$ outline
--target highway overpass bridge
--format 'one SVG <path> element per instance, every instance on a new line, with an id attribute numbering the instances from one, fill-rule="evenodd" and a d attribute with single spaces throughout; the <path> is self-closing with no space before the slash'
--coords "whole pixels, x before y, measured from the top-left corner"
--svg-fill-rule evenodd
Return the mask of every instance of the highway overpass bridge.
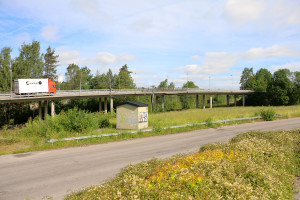
<path id="1" fill-rule="evenodd" d="M 12 93 L 4 93 L 0 94 L 0 103 L 8 103 L 31 102 L 39 102 L 39 115 L 42 119 L 42 102 L 44 102 L 44 112 L 46 116 L 48 113 L 48 103 L 51 102 L 51 116 L 54 116 L 55 110 L 55 106 L 54 101 L 57 100 L 68 99 L 91 98 L 99 98 L 99 111 L 102 111 L 102 97 L 104 100 L 104 112 L 107 113 L 107 100 L 110 99 L 110 112 L 114 111 L 113 110 L 113 97 L 138 96 L 151 96 L 151 110 L 153 110 L 155 105 L 155 100 L 158 106 L 158 98 L 161 98 L 161 106 L 163 110 L 165 106 L 164 103 L 164 95 L 196 95 L 196 107 L 199 108 L 199 95 L 202 95 L 203 101 L 202 109 L 205 109 L 205 99 L 206 95 L 210 97 L 210 108 L 212 108 L 213 103 L 212 99 L 212 95 L 227 95 L 227 103 L 229 106 L 229 95 L 234 95 L 234 101 L 236 106 L 236 97 L 241 94 L 243 98 L 243 106 L 245 106 L 245 95 L 254 93 L 254 90 L 214 90 L 192 89 L 179 89 L 169 90 L 147 89 L 125 89 L 117 90 L 119 89 L 113 90 L 62 90 L 53 95 L 16 95 Z"/>

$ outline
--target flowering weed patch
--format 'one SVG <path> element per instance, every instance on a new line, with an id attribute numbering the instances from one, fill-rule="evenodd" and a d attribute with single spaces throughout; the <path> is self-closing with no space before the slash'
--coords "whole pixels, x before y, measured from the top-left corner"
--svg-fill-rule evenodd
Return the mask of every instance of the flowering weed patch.
<path id="1" fill-rule="evenodd" d="M 219 143 L 206 145 L 201 148 L 199 152 L 189 155 L 178 155 L 170 159 L 161 160 L 155 159 L 135 165 L 131 165 L 121 171 L 117 177 L 102 185 L 90 187 L 82 191 L 68 195 L 65 199 L 293 199 L 293 194 L 295 187 L 294 183 L 295 177 L 299 172 L 297 168 L 297 164 L 299 160 L 300 129 L 292 131 L 270 132 L 251 132 L 239 135 L 227 143 Z"/>

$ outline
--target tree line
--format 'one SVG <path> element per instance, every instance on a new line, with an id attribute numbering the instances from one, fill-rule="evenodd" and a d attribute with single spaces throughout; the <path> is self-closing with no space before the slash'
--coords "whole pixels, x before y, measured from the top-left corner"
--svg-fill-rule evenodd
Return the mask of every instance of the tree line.
<path id="1" fill-rule="evenodd" d="M 19 54 L 16 58 L 12 59 L 11 55 L 12 49 L 9 47 L 5 47 L 1 49 L 0 54 L 0 91 L 10 91 L 11 84 L 11 80 L 22 78 L 49 78 L 53 80 L 56 78 L 56 72 L 57 72 L 56 68 L 58 65 L 58 55 L 55 55 L 55 49 L 53 49 L 49 46 L 45 53 L 41 53 L 40 43 L 38 41 L 34 41 L 28 44 L 23 43 L 19 50 Z"/>
<path id="2" fill-rule="evenodd" d="M 287 69 L 280 69 L 272 73 L 266 69 L 262 68 L 255 73 L 253 72 L 253 68 L 244 68 L 240 81 L 240 89 L 244 90 L 247 89 L 256 91 L 256 93 L 248 96 L 247 101 L 248 105 L 260 106 L 265 105 L 265 106 L 270 105 L 294 105 L 300 103 L 300 71 L 292 72 Z"/>
<path id="3" fill-rule="evenodd" d="M 41 51 L 40 42 L 34 41 L 28 44 L 23 43 L 19 50 L 19 54 L 16 58 L 12 59 L 11 55 L 12 49 L 9 47 L 2 48 L 0 52 L 0 91 L 10 91 L 11 87 L 11 80 L 22 78 L 48 78 L 54 81 L 57 81 L 57 67 L 59 66 L 58 55 L 56 55 L 55 50 L 49 46 L 44 54 Z M 118 74 L 113 74 L 110 68 L 107 73 L 100 74 L 98 70 L 95 76 L 87 66 L 81 67 L 73 63 L 68 65 L 65 75 L 66 80 L 60 84 L 58 84 L 59 88 L 63 90 L 86 89 L 132 89 L 136 87 L 127 65 L 121 67 Z"/>
<path id="4" fill-rule="evenodd" d="M 244 68 L 240 81 L 241 86 L 240 89 L 248 89 L 258 91 L 247 97 L 247 105 L 261 106 L 262 105 L 291 105 L 300 103 L 300 72 L 292 72 L 287 69 L 280 69 L 273 73 L 273 74 L 266 69 L 261 69 L 254 73 L 252 68 Z M 49 78 L 53 80 L 57 80 L 58 55 L 56 55 L 54 48 L 48 47 L 45 53 L 41 53 L 40 42 L 34 41 L 28 44 L 23 43 L 19 50 L 19 54 L 16 58 L 12 59 L 11 55 L 12 49 L 8 47 L 2 48 L 0 52 L 0 91 L 10 91 L 11 87 L 11 79 L 26 78 Z M 132 89 L 136 88 L 131 72 L 126 64 L 121 67 L 117 73 L 113 73 L 110 68 L 105 74 L 98 71 L 93 75 L 87 66 L 80 67 L 74 63 L 68 65 L 65 75 L 65 80 L 61 83 L 57 83 L 57 88 L 63 90 L 90 89 Z M 30 108 L 30 103 L 17 103 L 15 104 L 4 104 L 0 105 L 0 127 L 5 124 L 18 124 L 26 122 L 29 118 L 33 118 L 38 114 L 37 110 Z M 165 110 L 169 111 L 176 110 L 187 109 L 196 107 L 196 95 L 171 95 L 165 97 Z M 97 99 L 78 99 L 67 101 L 55 101 L 57 113 L 63 110 L 67 110 L 76 106 L 83 110 L 94 112 L 99 109 L 99 103 Z M 115 105 L 124 101 L 140 101 L 151 104 L 151 98 L 148 96 L 133 96 L 131 97 L 118 97 L 114 98 Z M 152 88 L 175 90 L 175 83 L 165 79 Z M 226 95 L 213 95 L 214 104 L 225 105 Z M 182 88 L 200 88 L 192 81 L 188 81 L 183 84 Z M 153 112 L 158 112 L 162 111 L 160 106 L 157 106 Z M 203 104 L 203 99 L 199 98 L 199 105 Z M 161 104 L 161 98 L 158 98 L 156 103 Z M 209 104 L 207 98 L 204 103 Z"/>

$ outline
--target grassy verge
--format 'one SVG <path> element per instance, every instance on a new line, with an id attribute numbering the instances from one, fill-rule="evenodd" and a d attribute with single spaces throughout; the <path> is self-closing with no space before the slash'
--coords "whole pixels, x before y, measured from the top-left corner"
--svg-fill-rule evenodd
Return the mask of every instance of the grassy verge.
<path id="1" fill-rule="evenodd" d="M 161 160 L 155 159 L 135 165 L 130 165 L 121 171 L 117 177 L 100 186 L 92 186 L 76 193 L 69 194 L 65 199 L 69 200 L 80 199 L 293 199 L 293 194 L 295 190 L 295 176 L 299 176 L 299 157 L 300 129 L 292 131 L 268 132 L 252 132 L 241 134 L 234 138 L 229 143 L 223 143 L 209 144 L 202 147 L 199 152 L 189 155 L 179 155 L 173 158 Z"/>
<path id="2" fill-rule="evenodd" d="M 114 128 L 116 124 L 116 120 L 115 116 L 109 118 L 100 114 L 92 114 L 91 119 L 87 117 L 87 113 L 71 111 L 68 113 L 64 113 L 60 116 L 56 116 L 53 121 L 49 119 L 48 121 L 41 123 L 34 121 L 28 123 L 27 128 L 4 129 L 0 131 L 0 155 L 15 153 L 22 153 L 26 152 L 77 146 L 108 142 L 133 138 L 175 133 L 210 127 L 215 127 L 225 125 L 223 124 L 209 124 L 206 126 L 195 126 L 182 128 L 162 130 L 162 127 L 166 127 L 178 125 L 191 124 L 236 118 L 258 116 L 263 107 L 227 107 L 225 108 L 218 108 L 202 110 L 203 109 L 192 109 L 188 110 L 149 114 L 149 126 L 155 129 L 151 132 L 139 132 L 135 134 L 129 134 L 122 130 L 117 130 Z M 96 135 L 110 133 L 114 133 L 119 132 L 124 133 L 119 136 L 115 136 L 99 138 L 93 138 L 82 140 L 59 142 L 53 144 L 43 142 L 47 139 L 50 139 L 91 135 Z M 300 116 L 300 106 L 283 106 L 281 107 L 271 107 L 276 113 L 281 115 L 285 118 Z M 94 129 L 103 125 L 103 122 L 110 124 L 110 128 Z M 240 123 L 241 122 L 232 122 L 227 124 Z M 247 122 L 246 120 L 241 123 Z M 92 124 L 89 126 L 86 124 Z M 99 120 L 101 118 L 104 120 Z"/>

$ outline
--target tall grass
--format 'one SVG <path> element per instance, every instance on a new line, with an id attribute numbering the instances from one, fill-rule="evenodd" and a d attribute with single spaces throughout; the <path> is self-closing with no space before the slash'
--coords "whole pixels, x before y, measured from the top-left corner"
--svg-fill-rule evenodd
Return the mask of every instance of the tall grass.
<path id="1" fill-rule="evenodd" d="M 184 156 L 180 155 L 172 159 L 160 160 L 155 159 L 135 165 L 131 165 L 121 171 L 121 173 L 115 178 L 103 185 L 97 186 L 92 186 L 76 193 L 69 194 L 65 200 L 84 199 L 189 199 L 293 199 L 293 193 L 295 190 L 295 176 L 300 174 L 297 164 L 300 160 L 299 155 L 300 129 L 292 131 L 268 132 L 251 132 L 239 135 L 227 143 L 221 144 L 210 144 L 202 147 L 198 153 Z"/>

